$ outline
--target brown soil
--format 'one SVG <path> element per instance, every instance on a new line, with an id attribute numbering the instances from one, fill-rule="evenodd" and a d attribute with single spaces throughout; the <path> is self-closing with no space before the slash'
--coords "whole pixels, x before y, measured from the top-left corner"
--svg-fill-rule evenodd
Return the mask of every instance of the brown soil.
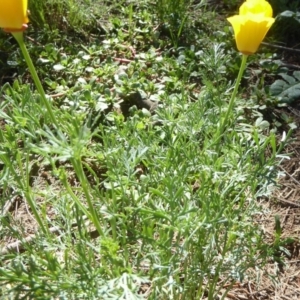
<path id="1" fill-rule="evenodd" d="M 280 164 L 279 169 L 283 175 L 278 182 L 278 188 L 274 190 L 271 197 L 259 200 L 264 212 L 264 214 L 257 222 L 263 230 L 265 239 L 270 245 L 274 245 L 275 235 L 275 217 L 279 218 L 282 231 L 281 236 L 281 241 L 290 239 L 290 242 L 284 245 L 286 251 L 282 249 L 278 254 L 280 261 L 270 261 L 260 273 L 256 270 L 250 270 L 248 277 L 254 279 L 242 284 L 236 283 L 224 299 L 249 300 L 296 300 L 300 299 L 300 98 L 298 103 L 294 103 L 293 107 L 289 106 L 277 111 L 277 113 L 284 113 L 288 115 L 293 119 L 297 126 L 292 135 L 292 140 L 284 151 L 291 158 L 285 160 Z M 282 136 L 278 136 L 279 141 Z"/>

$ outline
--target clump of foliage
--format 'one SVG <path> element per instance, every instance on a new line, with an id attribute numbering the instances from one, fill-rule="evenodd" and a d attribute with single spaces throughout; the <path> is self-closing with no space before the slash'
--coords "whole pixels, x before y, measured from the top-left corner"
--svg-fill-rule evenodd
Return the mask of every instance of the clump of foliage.
<path id="1" fill-rule="evenodd" d="M 299 15 L 299 11 L 300 5 L 299 1 L 275 0 L 269 0 L 273 7 L 274 12 L 277 17 L 276 23 L 271 31 L 273 38 L 277 41 L 282 43 L 287 46 L 293 46 L 298 43 L 300 38 L 299 27 L 300 20 Z"/>
<path id="2" fill-rule="evenodd" d="M 226 112 L 233 84 L 227 76 L 239 58 L 232 48 L 230 31 L 224 32 L 224 22 L 220 19 L 214 25 L 214 34 L 196 26 L 191 28 L 195 37 L 192 44 L 178 47 L 178 41 L 189 17 L 199 15 L 202 19 L 189 24 L 203 25 L 214 14 L 201 6 L 192 6 L 200 12 L 190 12 L 191 1 L 158 1 L 156 7 L 149 1 L 116 2 L 112 1 L 49 1 L 45 3 L 37 1 L 31 3 L 32 17 L 37 35 L 30 47 L 59 128 L 51 122 L 32 86 L 15 45 L 8 40 L 8 47 L 13 50 L 7 54 L 19 69 L 19 74 L 1 87 L 0 116 L 0 202 L 3 206 L 15 199 L 21 205 L 0 215 L 0 273 L 1 297 L 45 299 L 61 298 L 100 299 L 200 299 L 204 295 L 213 300 L 225 289 L 229 290 L 231 285 L 246 278 L 248 269 L 263 267 L 268 259 L 278 253 L 280 235 L 274 248 L 265 242 L 260 227 L 253 221 L 262 214 L 256 199 L 268 194 L 276 179 L 276 166 L 286 139 L 278 143 L 269 123 L 257 109 L 256 99 L 238 96 L 235 108 L 220 137 L 218 125 Z M 108 13 L 100 21 L 106 30 L 102 36 L 91 34 L 99 24 L 84 20 L 83 16 L 96 13 L 98 8 Z M 74 39 L 69 30 L 63 31 L 64 17 L 74 32 L 87 24 L 91 25 L 89 40 Z M 159 34 L 159 26 L 163 23 L 170 28 L 170 38 Z M 18 240 L 16 248 L 10 239 Z M 44 45 L 45 34 L 50 42 Z"/>

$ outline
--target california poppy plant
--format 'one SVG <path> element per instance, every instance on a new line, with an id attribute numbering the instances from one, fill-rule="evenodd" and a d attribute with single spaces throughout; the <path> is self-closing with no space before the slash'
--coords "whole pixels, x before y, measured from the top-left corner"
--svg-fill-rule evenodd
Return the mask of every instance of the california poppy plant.
<path id="1" fill-rule="evenodd" d="M 31 59 L 24 42 L 23 31 L 27 28 L 28 18 L 28 0 L 0 0 L 0 27 L 6 31 L 11 33 L 17 41 L 20 47 L 25 59 L 37 88 L 46 107 L 48 115 L 51 119 L 52 123 L 58 128 L 58 124 L 53 114 L 51 106 L 46 96 L 43 88 Z"/>
<path id="2" fill-rule="evenodd" d="M 27 12 L 28 1 L 26 0 L 1 0 L 0 3 L 0 28 L 2 28 L 9 32 L 22 31 L 26 28 L 26 24 L 29 22 Z"/>
<path id="3" fill-rule="evenodd" d="M 249 55 L 255 53 L 263 40 L 265 36 L 275 20 L 272 16 L 273 13 L 271 5 L 265 0 L 248 0 L 242 4 L 239 11 L 239 15 L 236 15 L 227 19 L 232 25 L 234 30 L 235 38 L 238 50 L 245 55 Z"/>
<path id="4" fill-rule="evenodd" d="M 238 50 L 243 54 L 240 69 L 230 101 L 224 119 L 220 123 L 217 140 L 218 142 L 227 125 L 227 122 L 232 111 L 240 82 L 245 69 L 248 55 L 255 53 L 275 20 L 272 16 L 273 14 L 271 5 L 266 0 L 246 0 L 241 6 L 239 10 L 239 15 L 236 15 L 227 19 L 233 27 L 236 42 Z"/>

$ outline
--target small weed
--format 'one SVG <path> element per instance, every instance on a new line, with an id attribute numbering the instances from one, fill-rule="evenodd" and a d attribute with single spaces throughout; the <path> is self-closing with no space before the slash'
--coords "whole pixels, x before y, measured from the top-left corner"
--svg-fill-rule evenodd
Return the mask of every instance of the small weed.
<path id="1" fill-rule="evenodd" d="M 188 0 L 174 0 L 176 1 L 168 0 L 156 0 L 156 8 L 159 19 L 162 25 L 163 30 L 170 34 L 172 40 L 175 47 L 177 48 L 179 40 L 189 21 L 190 9 L 192 1 Z"/>

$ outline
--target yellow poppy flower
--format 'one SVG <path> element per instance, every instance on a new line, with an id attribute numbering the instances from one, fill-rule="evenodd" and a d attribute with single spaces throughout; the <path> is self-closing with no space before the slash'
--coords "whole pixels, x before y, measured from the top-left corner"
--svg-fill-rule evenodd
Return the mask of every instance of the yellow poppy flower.
<path id="1" fill-rule="evenodd" d="M 21 30 L 28 21 L 27 11 L 28 1 L 26 0 L 0 0 L 0 28 L 4 28 L 8 31 L 14 31 Z"/>
<path id="2" fill-rule="evenodd" d="M 245 55 L 249 55 L 255 53 L 275 20 L 272 16 L 272 8 L 268 2 L 263 0 L 248 0 L 244 2 L 240 8 L 240 14 L 226 19 L 231 23 L 232 27 L 233 26 L 235 38 L 238 50 Z"/>
<path id="3" fill-rule="evenodd" d="M 266 17 L 272 17 L 273 13 L 271 5 L 266 1 L 264 0 L 248 0 L 242 4 L 239 10 L 239 15 L 245 15 L 249 13 L 256 14 L 262 14 Z"/>

